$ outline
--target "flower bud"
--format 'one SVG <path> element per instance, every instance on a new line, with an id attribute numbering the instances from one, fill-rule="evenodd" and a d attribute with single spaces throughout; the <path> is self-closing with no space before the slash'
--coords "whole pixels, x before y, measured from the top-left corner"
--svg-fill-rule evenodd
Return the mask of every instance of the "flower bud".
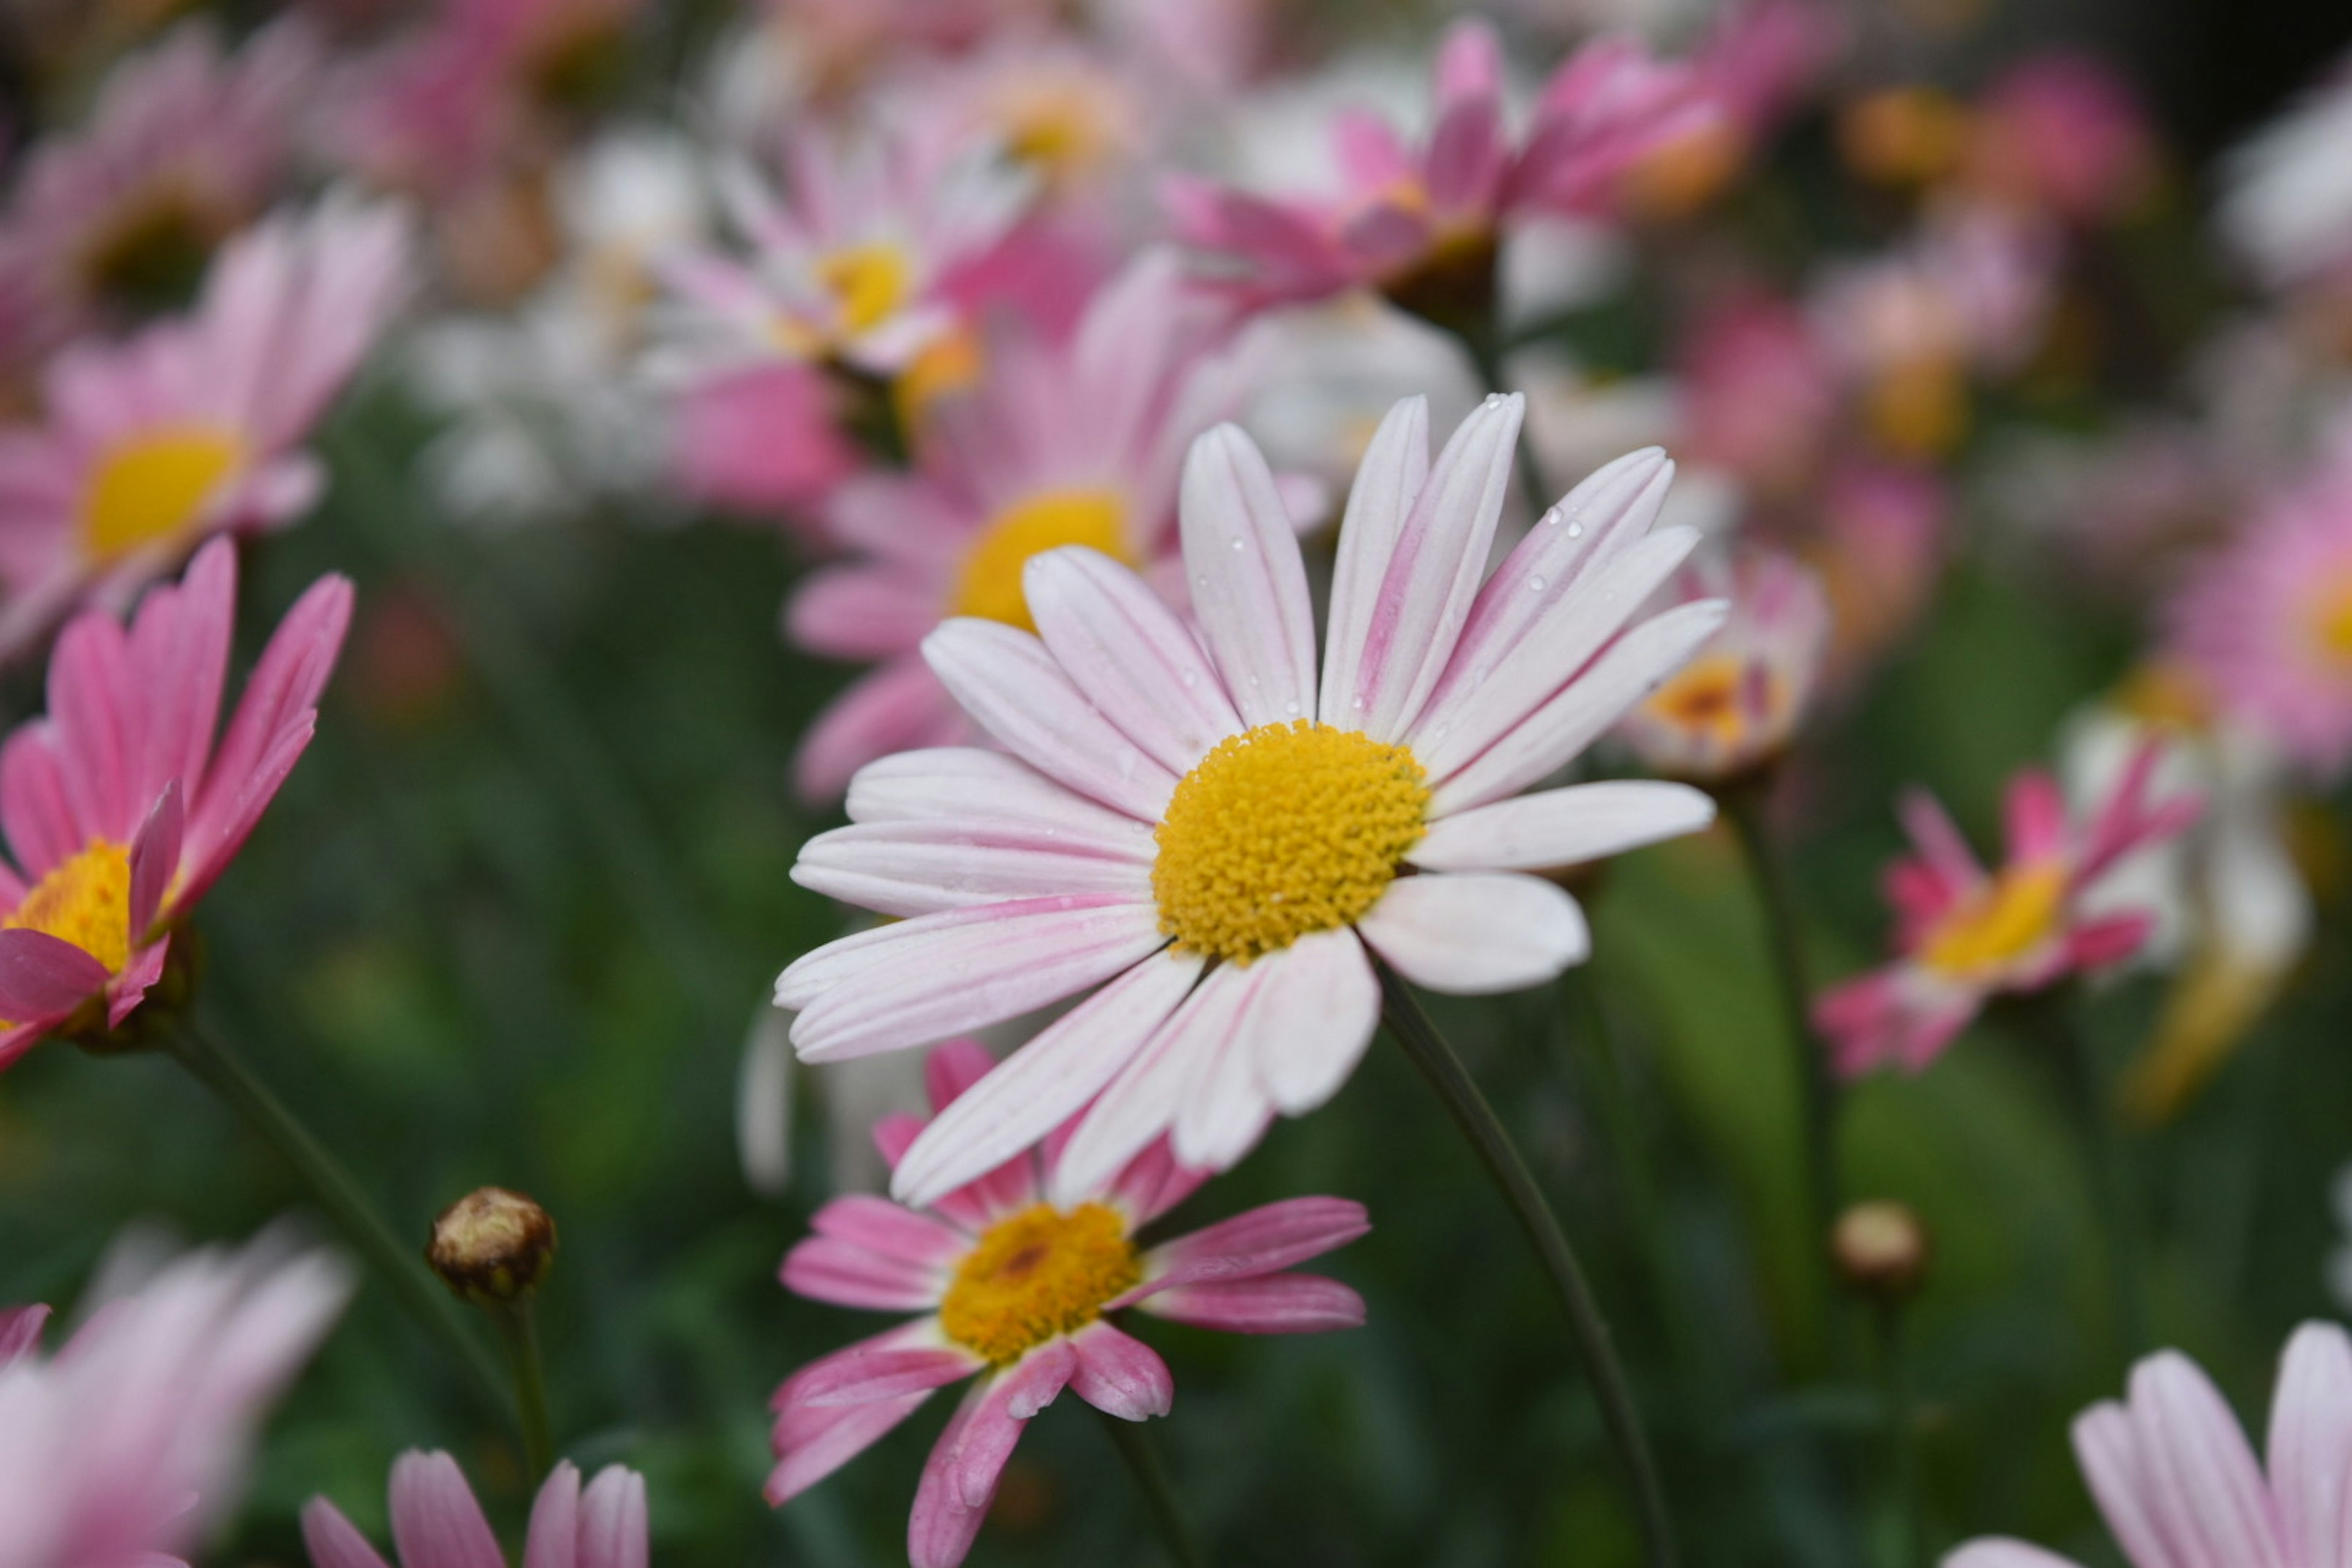
<path id="1" fill-rule="evenodd" d="M 425 1256 L 430 1267 L 457 1296 L 479 1305 L 493 1306 L 525 1300 L 534 1291 L 553 1259 L 558 1237 L 554 1222 L 538 1204 L 526 1195 L 498 1187 L 483 1187 L 457 1201 L 436 1217 Z"/>
<path id="2" fill-rule="evenodd" d="M 1838 1218 L 1830 1241 L 1832 1260 L 1845 1286 L 1859 1297 L 1884 1305 L 1898 1305 L 1915 1294 L 1922 1284 L 1931 1254 L 1930 1239 L 1916 1214 L 1906 1204 L 1881 1199 L 1850 1205 Z"/>

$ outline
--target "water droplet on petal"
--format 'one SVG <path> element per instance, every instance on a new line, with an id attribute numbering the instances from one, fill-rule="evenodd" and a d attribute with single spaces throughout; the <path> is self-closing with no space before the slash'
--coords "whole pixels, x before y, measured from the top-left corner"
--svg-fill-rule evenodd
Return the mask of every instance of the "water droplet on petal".
<path id="1" fill-rule="evenodd" d="M 1572 539 L 1581 537 L 1584 531 L 1581 522 L 1570 523 L 1567 531 L 1569 536 Z"/>
<path id="2" fill-rule="evenodd" d="M 1357 695 L 1352 699 L 1351 707 L 1355 711 L 1361 712 L 1368 710 L 1368 701 L 1362 695 Z"/>
<path id="3" fill-rule="evenodd" d="M 1542 593 L 1548 585 L 1547 579 L 1540 575 L 1532 575 L 1528 580 L 1528 587 L 1532 592 Z"/>
<path id="4" fill-rule="evenodd" d="M 1296 699 L 1286 700 L 1284 706 L 1286 713 L 1291 715 L 1297 715 L 1300 711 L 1300 703 Z"/>
<path id="5" fill-rule="evenodd" d="M 1247 546 L 1244 537 L 1236 535 L 1230 542 L 1230 548 L 1237 552 L 1244 552 Z"/>

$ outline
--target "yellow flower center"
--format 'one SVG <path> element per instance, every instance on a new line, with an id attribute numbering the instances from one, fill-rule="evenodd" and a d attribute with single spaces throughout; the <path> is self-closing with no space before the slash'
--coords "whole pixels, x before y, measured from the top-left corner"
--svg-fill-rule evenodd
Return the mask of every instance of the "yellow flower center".
<path id="1" fill-rule="evenodd" d="M 1748 709 L 1749 686 L 1748 663 L 1733 654 L 1710 655 L 1693 663 L 1656 692 L 1646 704 L 1651 717 L 1675 729 L 1692 731 L 1725 748 L 1736 747 L 1747 732 L 1749 718 L 1767 722 L 1778 710 L 1778 683 L 1768 671 L 1760 689 L 1764 711 L 1751 715 Z"/>
<path id="2" fill-rule="evenodd" d="M 120 444 L 100 461 L 85 497 L 82 520 L 83 542 L 89 555 L 99 563 L 109 563 L 152 542 L 176 535 L 194 522 L 219 484 L 242 464 L 247 449 L 238 433 L 224 427 L 191 425 L 161 428 Z"/>
<path id="3" fill-rule="evenodd" d="M 1355 731 L 1303 720 L 1264 725 L 1222 742 L 1179 782 L 1156 837 L 1159 847 L 1151 878 L 1164 931 L 1181 948 L 1244 964 L 1312 932 L 1349 925 L 1374 906 L 1423 832 L 1430 795 L 1421 765 L 1406 747 L 1382 744 Z"/>
<path id="4" fill-rule="evenodd" d="M 2327 662 L 2337 667 L 2352 667 L 2352 579 L 2326 585 L 2318 596 L 2312 627 L 2318 648 Z"/>
<path id="5" fill-rule="evenodd" d="M 982 348 L 977 334 L 966 330 L 954 330 L 934 338 L 894 379 L 889 391 L 901 430 L 919 435 L 926 428 L 933 408 L 943 399 L 975 385 L 982 370 Z"/>
<path id="6" fill-rule="evenodd" d="M 988 524 L 964 559 L 954 595 L 952 614 L 994 619 L 1033 632 L 1036 629 L 1026 605 L 1022 574 L 1031 556 L 1062 546 L 1083 545 L 1132 564 L 1124 532 L 1124 502 L 1118 493 L 1107 489 L 1074 489 L 1037 494 L 1003 511 Z"/>
<path id="7" fill-rule="evenodd" d="M 1921 962 L 1950 979 L 1968 979 L 2016 959 L 2045 941 L 2058 921 L 2067 881 L 2063 866 L 2045 863 L 2005 868 L 1984 889 L 1944 918 L 1922 946 Z"/>
<path id="8" fill-rule="evenodd" d="M 1009 1363 L 1040 1344 L 1084 1327 L 1098 1317 L 1105 1305 L 1141 1281 L 1142 1267 L 1120 1214 L 1107 1206 L 1088 1202 L 1065 1213 L 1043 1202 L 993 1224 L 961 1262 L 942 1300 L 940 1317 L 946 1336 L 994 1363 Z"/>
<path id="9" fill-rule="evenodd" d="M 1924 459 L 1948 456 L 1965 440 L 1971 420 L 1969 389 L 1959 365 L 1939 355 L 1912 359 L 1888 367 L 1874 380 L 1864 394 L 1864 415 L 1873 434 L 1885 447 L 1900 456 Z"/>
<path id="10" fill-rule="evenodd" d="M 130 857 L 127 847 L 99 837 L 81 851 L 57 865 L 32 888 L 14 911 L 0 921 L 0 929 L 33 929 L 68 942 L 100 961 L 110 973 L 120 973 L 130 957 Z"/>
<path id="11" fill-rule="evenodd" d="M 819 259 L 816 268 L 819 279 L 834 299 L 842 330 L 850 334 L 864 333 L 880 324 L 900 308 L 909 289 L 911 270 L 904 253 L 887 242 L 875 242 L 840 248 Z"/>

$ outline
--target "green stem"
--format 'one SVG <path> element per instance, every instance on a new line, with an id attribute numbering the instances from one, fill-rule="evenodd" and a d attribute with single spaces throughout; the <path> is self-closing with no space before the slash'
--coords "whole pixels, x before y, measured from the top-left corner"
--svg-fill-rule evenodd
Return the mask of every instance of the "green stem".
<path id="1" fill-rule="evenodd" d="M 1900 1526 L 1897 1568 L 1917 1568 L 1925 1560 L 1920 1481 L 1919 1440 L 1903 1306 L 1888 1303 L 1878 1308 L 1881 1368 L 1895 1507 Z"/>
<path id="2" fill-rule="evenodd" d="M 1383 963 L 1376 965 L 1383 994 L 1386 1026 L 1435 1091 L 1509 1206 L 1559 1295 L 1575 1346 L 1594 1387 L 1604 1426 L 1627 1473 L 1649 1563 L 1655 1568 L 1671 1568 L 1676 1557 L 1664 1492 L 1627 1380 L 1612 1345 L 1612 1336 L 1580 1265 L 1555 1215 L 1503 1125 L 1456 1054 L 1433 1026 L 1405 984 Z"/>
<path id="3" fill-rule="evenodd" d="M 548 1400 L 533 1300 L 526 1296 L 494 1311 L 510 1352 L 528 1480 L 533 1489 L 553 1468 L 554 1455 Z"/>
<path id="4" fill-rule="evenodd" d="M 404 1247 L 393 1236 L 351 1173 L 239 1058 L 188 1020 L 165 1034 L 165 1049 L 236 1111 L 297 1171 L 345 1237 L 390 1288 L 410 1315 L 457 1361 L 469 1367 L 499 1407 L 504 1408 L 506 1381 L 494 1356 L 464 1327 L 453 1300 L 426 1271 L 415 1249 Z"/>
<path id="5" fill-rule="evenodd" d="M 2073 1017 L 2071 989 L 2062 989 L 2021 1003 L 2019 1015 L 2053 1058 L 2077 1122 L 2090 1166 L 2095 1205 L 2105 1248 L 2113 1321 L 2126 1363 L 2136 1360 L 2150 1348 L 2149 1317 L 2126 1153 L 2108 1107 L 2101 1076 L 2088 1040 Z"/>
<path id="6" fill-rule="evenodd" d="M 1206 1568 L 1208 1560 L 1196 1539 L 1164 1468 L 1140 1423 L 1130 1422 L 1097 1410 L 1097 1415 L 1127 1465 L 1178 1568 Z"/>

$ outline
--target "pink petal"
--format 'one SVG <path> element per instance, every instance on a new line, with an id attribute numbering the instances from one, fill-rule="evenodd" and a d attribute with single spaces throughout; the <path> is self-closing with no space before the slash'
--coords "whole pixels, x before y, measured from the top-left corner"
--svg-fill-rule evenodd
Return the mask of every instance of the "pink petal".
<path id="1" fill-rule="evenodd" d="M 1313 612 L 1296 535 L 1270 471 L 1256 447 L 1237 427 L 1223 424 L 1197 437 L 1188 454 L 1181 487 L 1180 515 L 1183 555 L 1196 616 L 1238 713 L 1248 728 L 1312 716 L 1317 705 Z"/>
<path id="2" fill-rule="evenodd" d="M 67 788 L 65 774 L 47 721 L 36 720 L 17 729 L 0 750 L 0 824 L 5 824 L 11 851 L 27 880 L 36 880 L 87 846 Z"/>
<path id="3" fill-rule="evenodd" d="M 779 1460 L 765 1484 L 763 1494 L 772 1505 L 779 1506 L 826 1477 L 891 1431 L 930 1397 L 926 1391 L 868 1405 L 835 1407 L 796 1406 L 782 1412 L 775 1422 L 772 1439 Z"/>
<path id="4" fill-rule="evenodd" d="M 1068 790 L 1013 757 L 973 747 L 945 747 L 899 752 L 865 765 L 849 784 L 845 811 L 858 824 L 916 821 L 987 822 L 992 827 L 1055 828 L 1064 847 L 1108 856 L 1124 856 L 1149 864 L 1157 850 L 1148 826 L 1127 815 L 1110 810 Z"/>
<path id="5" fill-rule="evenodd" d="M 1128 1214 L 1131 1233 L 1176 1206 L 1205 1183 L 1212 1173 L 1178 1165 L 1164 1138 L 1152 1143 L 1125 1167 L 1101 1196 Z"/>
<path id="6" fill-rule="evenodd" d="M 937 1389 L 982 1371 L 986 1362 L 961 1347 L 937 1342 L 937 1323 L 927 1319 L 919 1327 L 924 1342 L 910 1342 L 905 1333 L 881 1335 L 823 1358 L 796 1373 L 778 1392 L 774 1404 L 779 1410 L 796 1405 L 821 1406 L 870 1404 Z"/>
<path id="7" fill-rule="evenodd" d="M 1413 865 L 1433 871 L 1540 869 L 1590 861 L 1696 831 L 1710 824 L 1716 813 L 1712 799 L 1703 792 L 1680 784 L 1646 781 L 1612 781 L 1560 788 L 1502 801 L 1437 819 L 1407 857 Z"/>
<path id="8" fill-rule="evenodd" d="M 155 922 L 171 879 L 179 866 L 184 827 L 183 801 L 180 782 L 175 778 L 165 784 L 160 797 L 154 803 L 131 847 L 131 883 L 128 917 L 132 941 L 142 942 Z"/>
<path id="9" fill-rule="evenodd" d="M 0 1310 L 0 1369 L 38 1349 L 44 1327 L 50 1314 L 50 1308 L 44 1304 L 33 1304 L 16 1308 Z"/>
<path id="10" fill-rule="evenodd" d="M 152 590 L 141 607 L 131 631 L 131 657 L 140 683 L 148 694 L 146 734 L 138 775 L 142 789 L 152 792 L 165 781 L 177 780 L 188 797 L 202 788 L 218 718 L 234 624 L 236 574 L 236 547 L 230 539 L 217 536 L 200 549 L 179 584 Z"/>
<path id="11" fill-rule="evenodd" d="M 649 1568 L 649 1514 L 646 1481 L 642 1476 L 615 1464 L 605 1468 L 593 1480 L 581 1502 L 576 1568 Z"/>
<path id="12" fill-rule="evenodd" d="M 131 705 L 145 694 L 132 691 L 128 644 L 123 629 L 111 615 L 100 610 L 80 615 L 62 631 L 52 654 L 47 684 L 48 720 L 82 841 L 101 836 L 121 843 L 127 838 L 144 803 L 131 801 Z"/>
<path id="13" fill-rule="evenodd" d="M 905 967 L 908 948 L 926 952 L 942 933 L 996 927 L 1000 922 L 1120 907 L 1116 901 L 1095 898 L 1053 898 L 1010 905 L 950 911 L 906 921 L 887 923 L 845 937 L 814 950 L 791 963 L 778 979 L 774 999 L 778 1006 L 795 1011 L 806 1008 L 835 987 Z"/>
<path id="14" fill-rule="evenodd" d="M 537 1493 L 528 1525 L 522 1568 L 577 1568 L 579 1540 L 578 1511 L 581 1485 L 578 1468 L 566 1459 L 554 1466 Z"/>
<path id="15" fill-rule="evenodd" d="M 2168 1535 L 2200 1562 L 2231 1563 L 2233 1568 L 2284 1568 L 2284 1555 L 2263 1479 L 2234 1415 L 2199 1367 L 2176 1352 L 2161 1352 L 2140 1362 L 2132 1372 L 2128 1409 L 2151 1485 L 2148 1498 Z"/>
<path id="16" fill-rule="evenodd" d="M 1356 926 L 1364 941 L 1407 979 L 1433 990 L 1454 994 L 1480 994 L 1517 989 L 1547 981 L 1583 960 L 1590 952 L 1590 931 L 1576 900 L 1557 885 L 1535 877 L 1508 873 L 1442 873 L 1399 879 Z"/>
<path id="17" fill-rule="evenodd" d="M 2306 1568 L 2346 1568 L 2341 1553 L 2352 1522 L 2352 1508 L 2347 1508 L 2347 1485 L 2352 1475 L 2352 1339 L 2336 1323 L 2307 1322 L 2297 1329 L 2284 1354 L 2272 1403 L 2266 1449 L 2268 1477 L 2291 1559 Z"/>
<path id="18" fill-rule="evenodd" d="M 2074 929 L 2067 937 L 2062 967 L 2068 970 L 2100 968 L 2125 961 L 2140 951 L 2155 926 L 2156 917 L 2147 911 L 2128 911 L 2087 923 Z"/>
<path id="19" fill-rule="evenodd" d="M 1049 1181 L 1049 1197 L 1066 1207 L 1099 1194 L 1131 1160 L 1172 1126 L 1200 1075 L 1207 1069 L 1229 1037 L 1236 1013 L 1247 994 L 1246 969 L 1230 963 L 1213 967 L 1100 1093 L 1060 1151 Z"/>
<path id="20" fill-rule="evenodd" d="M 1360 1327 L 1366 1320 L 1365 1303 L 1357 1292 L 1344 1284 L 1314 1274 L 1281 1273 L 1258 1278 L 1180 1286 L 1158 1292 L 1134 1304 L 1137 1310 L 1203 1328 L 1252 1334 L 1312 1332 Z"/>
<path id="21" fill-rule="evenodd" d="M 856 824 L 819 835 L 804 844 L 791 873 L 795 883 L 856 906 L 898 918 L 1055 895 L 1106 896 L 1143 903 L 1153 898 L 1149 864 L 1129 853 L 1109 857 L 1060 838 L 1052 828 L 1003 826 L 976 815 L 961 822 L 903 822 Z"/>
<path id="22" fill-rule="evenodd" d="M 104 989 L 111 977 L 101 961 L 65 940 L 28 928 L 0 930 L 0 1016 L 20 1023 L 60 1020 Z"/>
<path id="23" fill-rule="evenodd" d="M 1106 1321 L 1097 1321 L 1069 1340 L 1076 1359 L 1069 1384 L 1071 1391 L 1099 1410 L 1129 1422 L 1168 1415 L 1173 1405 L 1173 1377 L 1164 1362 L 1154 1351 Z"/>
<path id="24" fill-rule="evenodd" d="M 1362 1204 L 1334 1197 L 1304 1197 L 1269 1204 L 1155 1247 L 1146 1258 L 1146 1281 L 1112 1305 L 1120 1307 L 1178 1286 L 1245 1279 L 1275 1273 L 1344 1246 L 1368 1233 L 1370 1225 Z"/>
<path id="25" fill-rule="evenodd" d="M 2039 864 L 2062 858 L 2068 848 L 2068 821 L 2063 794 L 2053 777 L 2040 769 L 2028 769 L 2012 778 L 2005 796 L 2006 842 L 2011 860 Z"/>
<path id="26" fill-rule="evenodd" d="M 1095 551 L 1071 546 L 1031 558 L 1024 570 L 1024 594 L 1046 648 L 1082 694 L 1151 758 L 1175 775 L 1188 772 L 1220 741 L 1241 731 L 1241 721 L 1207 658 L 1187 628 L 1135 574 Z"/>
<path id="27" fill-rule="evenodd" d="M 1037 1202 L 1037 1163 L 1025 1147 L 928 1205 L 950 1221 L 975 1235 L 1005 1215 L 1024 1210 Z M 930 1050 L 923 1065 L 925 1083 L 935 1119 L 998 1070 L 997 1058 L 974 1039 L 964 1038 L 947 1041 Z M 894 1171 L 926 1124 L 918 1124 L 907 1144 L 888 1162 Z"/>
<path id="28" fill-rule="evenodd" d="M 505 1568 L 503 1555 L 478 1505 L 455 1461 L 446 1454 L 411 1451 L 398 1458 L 392 1473 L 390 1507 L 392 1528 L 397 1552 L 404 1564 L 429 1564 L 433 1568 Z"/>
<path id="29" fill-rule="evenodd" d="M 832 1237 L 819 1236 L 802 1239 L 787 1255 L 779 1276 L 786 1288 L 800 1295 L 842 1306 L 877 1310 L 921 1311 L 936 1307 L 947 1284 L 947 1272 L 885 1257 Z"/>
<path id="30" fill-rule="evenodd" d="M 1454 102 L 1444 110 L 1431 134 L 1426 160 L 1425 186 L 1433 212 L 1474 219 L 1492 216 L 1498 204 L 1507 157 L 1499 100 L 1484 95 Z"/>
<path id="31" fill-rule="evenodd" d="M 1985 879 L 1986 872 L 1947 813 L 1934 796 L 1916 789 L 1906 792 L 1897 808 L 1905 827 L 1920 852 L 1922 862 L 1951 889 L 1969 889 Z"/>
<path id="32" fill-rule="evenodd" d="M 803 802 L 819 805 L 837 799 L 856 773 L 877 759 L 969 736 L 969 724 L 919 653 L 893 660 L 861 677 L 821 712 L 803 736 L 793 762 L 794 790 Z"/>
<path id="33" fill-rule="evenodd" d="M 858 565 L 829 568 L 813 574 L 794 592 L 786 608 L 786 636 L 798 647 L 844 660 L 877 660 L 913 651 L 942 616 L 939 588 L 893 568 Z"/>
<path id="34" fill-rule="evenodd" d="M 970 1245 L 968 1239 L 952 1227 L 886 1199 L 868 1194 L 851 1194 L 831 1200 L 812 1218 L 813 1230 L 879 1255 L 926 1268 L 944 1268 L 959 1258 Z"/>
<path id="35" fill-rule="evenodd" d="M 302 1510 L 300 1521 L 304 1542 L 313 1568 L 389 1568 L 374 1549 L 335 1507 L 324 1498 L 313 1498 Z"/>
<path id="36" fill-rule="evenodd" d="M 1964 1543 L 1943 1558 L 1938 1568 L 2080 1568 L 2074 1562 L 2026 1542 L 2004 1538 L 1985 1538 Z"/>
<path id="37" fill-rule="evenodd" d="M 1373 637 L 1374 618 L 1399 535 L 1428 474 L 1427 398 L 1414 395 L 1397 402 L 1383 417 L 1358 467 L 1341 523 L 1330 600 L 1318 711 L 1320 721 L 1347 729 L 1362 730 L 1370 703 L 1361 691 L 1360 666 Z"/>
<path id="38" fill-rule="evenodd" d="M 2156 1512 L 2151 1493 L 2158 1482 L 2150 1472 L 2136 1426 L 2124 1405 L 2109 1400 L 2095 1405 L 2077 1417 L 2072 1427 L 2072 1441 L 2084 1481 L 2110 1531 L 2135 1568 L 2201 1568 L 2201 1560 L 2186 1559 L 2175 1552 Z"/>
<path id="39" fill-rule="evenodd" d="M 925 1466 L 909 1521 L 908 1551 L 912 1568 L 953 1568 L 969 1550 L 993 1495 L 996 1481 L 1030 1416 L 1052 1401 L 1075 1370 L 1075 1357 L 1066 1342 L 1056 1340 L 1031 1352 L 1022 1363 L 977 1383 L 942 1434 Z"/>
<path id="40" fill-rule="evenodd" d="M 1440 45 L 1434 69 L 1434 84 L 1437 100 L 1444 102 L 1471 96 L 1499 93 L 1503 81 L 1501 45 L 1493 26 L 1481 19 L 1470 18 L 1455 22 L 1447 30 Z"/>

